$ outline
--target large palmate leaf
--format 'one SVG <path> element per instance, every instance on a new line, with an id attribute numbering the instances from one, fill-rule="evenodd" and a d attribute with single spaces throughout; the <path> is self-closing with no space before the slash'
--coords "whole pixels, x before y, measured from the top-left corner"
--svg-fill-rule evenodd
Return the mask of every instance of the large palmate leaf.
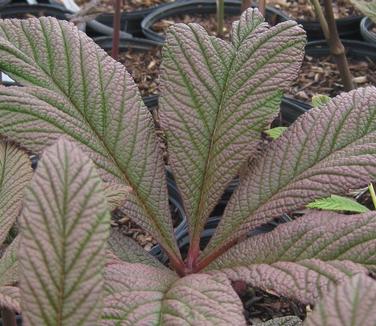
<path id="1" fill-rule="evenodd" d="M 305 326 L 356 326 L 360 325 L 365 326 L 374 326 L 376 323 L 376 281 L 364 275 L 356 275 L 350 280 L 339 285 L 327 293 L 324 297 L 315 307 L 313 313 L 308 316 L 304 323 Z"/>
<path id="2" fill-rule="evenodd" d="M 252 237 L 236 245 L 214 261 L 207 269 L 222 271 L 233 280 L 243 279 L 252 283 L 253 285 L 274 291 L 282 295 L 299 299 L 304 302 L 313 302 L 322 291 L 326 291 L 328 286 L 332 283 L 337 283 L 353 273 L 367 271 L 362 266 L 372 269 L 376 269 L 376 211 L 357 215 L 343 215 L 330 212 L 316 212 L 303 217 L 297 220 L 278 226 L 273 232 Z"/>
<path id="3" fill-rule="evenodd" d="M 226 277 L 201 274 L 190 275 L 180 279 L 170 271 L 141 264 L 118 263 L 109 265 L 106 269 L 106 287 L 108 295 L 105 300 L 105 306 L 102 325 L 128 325 L 133 326 L 142 325 L 245 325 L 241 301 L 232 288 L 230 282 Z"/>
<path id="4" fill-rule="evenodd" d="M 305 33 L 295 22 L 289 21 L 270 28 L 257 9 L 249 9 L 243 13 L 239 21 L 234 23 L 231 43 L 209 36 L 201 26 L 194 24 L 185 25 L 177 24 L 169 29 L 163 55 L 160 108 L 161 123 L 167 134 L 170 162 L 183 197 L 189 221 L 191 237 L 197 241 L 207 218 L 228 183 L 237 173 L 242 164 L 246 161 L 260 139 L 261 131 L 265 129 L 278 111 L 282 93 L 296 77 L 301 64 L 305 42 Z"/>
<path id="5" fill-rule="evenodd" d="M 4 142 L 0 142 L 0 244 L 4 241 L 10 229 L 16 220 L 20 210 L 23 191 L 25 187 L 32 177 L 32 172 L 31 163 L 26 153 L 15 146 Z"/>
<path id="6" fill-rule="evenodd" d="M 0 69 L 27 87 L 0 88 L 0 133 L 20 143 L 33 151 L 38 152 L 64 134 L 75 140 L 100 169 L 102 176 L 105 180 L 117 182 L 131 187 L 132 191 L 127 196 L 127 202 L 124 208 L 127 214 L 141 226 L 160 240 L 169 253 L 177 252 L 170 216 L 162 155 L 156 139 L 151 115 L 142 103 L 137 87 L 123 65 L 113 60 L 88 37 L 79 31 L 71 24 L 51 18 L 0 21 Z"/>
<path id="7" fill-rule="evenodd" d="M 234 241 L 249 230 L 283 213 L 303 207 L 317 198 L 322 198 L 362 186 L 375 179 L 376 173 L 376 87 L 368 87 L 342 94 L 338 96 L 321 109 L 313 109 L 297 120 L 279 139 L 272 143 L 270 147 L 253 166 L 248 176 L 244 178 L 230 200 L 220 224 L 206 252 L 206 256 L 220 245 L 227 245 Z"/>
<path id="8" fill-rule="evenodd" d="M 20 285 L 21 291 L 23 318 L 28 325 L 95 325 L 101 314 L 103 291 L 103 275 L 105 260 L 106 243 L 109 231 L 110 217 L 100 179 L 93 164 L 79 149 L 70 142 L 63 139 L 45 151 L 30 185 L 26 191 L 21 223 L 21 237 L 19 253 Z"/>

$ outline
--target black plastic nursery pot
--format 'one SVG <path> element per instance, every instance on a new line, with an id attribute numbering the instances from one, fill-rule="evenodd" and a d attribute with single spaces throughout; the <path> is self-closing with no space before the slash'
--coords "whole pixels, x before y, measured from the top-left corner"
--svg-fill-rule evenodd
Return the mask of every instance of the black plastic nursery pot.
<path id="1" fill-rule="evenodd" d="M 138 37 L 142 37 L 141 23 L 142 19 L 148 15 L 153 10 L 150 8 L 146 9 L 130 12 L 123 12 L 121 15 L 121 30 L 131 35 Z M 93 35 L 112 35 L 113 27 L 112 29 L 113 23 L 114 14 L 110 13 L 105 13 L 98 16 L 95 21 L 103 25 L 94 25 L 91 21 L 88 25 L 87 29 L 87 33 Z M 103 26 L 109 27 L 110 29 L 103 30 Z"/>
<path id="2" fill-rule="evenodd" d="M 63 7 L 58 5 L 50 4 L 39 4 L 31 5 L 20 3 L 12 3 L 8 5 L 0 8 L 0 18 L 4 19 L 5 18 L 18 18 L 20 19 L 34 17 L 50 16 L 62 20 L 68 20 L 68 16 L 72 13 Z"/>
<path id="3" fill-rule="evenodd" d="M 105 36 L 111 37 L 113 34 L 113 28 L 102 23 L 97 20 L 91 20 L 86 23 L 86 27 L 85 32 L 88 36 L 94 38 L 98 37 Z M 120 32 L 120 38 L 131 38 L 132 34 L 129 33 L 122 30 Z"/>
<path id="4" fill-rule="evenodd" d="M 280 115 L 278 123 L 280 125 L 290 126 L 298 117 L 305 113 L 309 111 L 312 107 L 310 104 L 294 99 L 295 98 L 284 97 L 282 100 L 280 111 Z"/>
<path id="5" fill-rule="evenodd" d="M 123 36 L 126 37 L 124 33 L 128 33 L 128 37 L 132 36 L 141 38 L 145 36 L 142 32 L 141 23 L 144 18 L 155 10 L 162 7 L 163 7 L 169 4 L 168 3 L 162 4 L 143 9 L 139 9 L 127 12 L 122 12 L 121 17 L 121 22 L 120 26 Z M 93 37 L 104 36 L 113 36 L 113 25 L 114 13 L 103 13 L 97 17 L 93 20 L 87 23 L 87 34 Z M 186 0 L 175 0 L 175 2 L 184 1 Z"/>
<path id="6" fill-rule="evenodd" d="M 361 16 L 351 16 L 342 18 L 336 20 L 337 29 L 341 39 L 348 39 L 361 40 L 360 27 L 360 23 L 363 17 Z M 302 25 L 307 34 L 308 41 L 321 40 L 325 38 L 320 25 L 319 21 L 309 21 L 298 19 L 297 18 L 297 22 Z"/>
<path id="7" fill-rule="evenodd" d="M 187 1 L 180 1 L 158 8 L 154 10 L 142 20 L 141 25 L 144 35 L 149 39 L 156 41 L 162 42 L 165 40 L 165 36 L 153 30 L 152 28 L 155 23 L 163 19 L 168 19 L 173 20 L 173 16 L 203 14 L 212 14 L 216 13 L 216 0 L 189 0 Z M 266 20 L 270 22 L 277 23 L 288 20 L 288 16 L 284 14 L 278 9 L 271 7 L 266 7 Z M 225 15 L 236 16 L 241 14 L 241 0 L 227 0 L 225 3 Z"/>
<path id="8" fill-rule="evenodd" d="M 372 29 L 375 25 L 375 24 L 370 18 L 366 17 L 364 17 L 361 21 L 360 25 L 360 29 L 362 37 L 363 37 L 364 41 L 371 43 L 376 44 L 376 33 L 372 31 Z"/>
<path id="9" fill-rule="evenodd" d="M 376 62 L 376 44 L 372 44 L 364 41 L 349 40 L 343 39 L 345 40 L 341 40 L 345 48 L 347 57 L 357 59 L 369 59 Z M 319 41 L 315 41 L 307 43 L 305 50 L 306 55 L 317 57 L 321 57 L 330 55 L 330 51 L 326 41 L 323 40 Z"/>
<path id="10" fill-rule="evenodd" d="M 0 0 L 0 8 L 5 6 L 11 2 L 11 0 Z"/>
<path id="11" fill-rule="evenodd" d="M 121 51 L 125 51 L 128 49 L 133 49 L 142 51 L 146 51 L 151 49 L 154 47 L 162 46 L 163 44 L 155 41 L 138 38 L 130 37 L 132 38 L 121 39 L 119 45 L 119 50 Z M 104 36 L 105 37 L 97 37 L 92 39 L 103 49 L 107 51 L 112 49 L 112 44 L 113 40 L 112 37 L 108 37 Z"/>
<path id="12" fill-rule="evenodd" d="M 166 5 L 165 3 L 160 5 L 154 6 L 149 8 L 136 10 L 128 12 L 122 12 L 121 17 L 121 30 L 133 36 L 138 37 L 143 37 L 143 35 L 141 27 L 141 23 L 144 18 L 158 8 Z M 113 23 L 114 13 L 103 13 L 96 18 L 95 21 L 88 23 L 87 32 L 88 34 L 97 35 L 106 35 L 111 36 L 113 29 Z M 104 29 L 104 25 L 105 26 L 111 29 Z M 97 25 L 95 22 L 101 23 Z"/>
<path id="13" fill-rule="evenodd" d="M 22 326 L 23 322 L 22 324 L 22 317 L 19 315 L 17 315 L 16 318 L 16 325 L 18 326 Z M 0 317 L 0 326 L 3 326 L 3 323 Z"/>

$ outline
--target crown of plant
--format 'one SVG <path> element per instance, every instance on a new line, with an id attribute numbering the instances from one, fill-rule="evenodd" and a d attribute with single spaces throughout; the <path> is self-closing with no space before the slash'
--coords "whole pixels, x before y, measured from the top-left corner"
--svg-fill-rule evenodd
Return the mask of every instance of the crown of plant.
<path id="1" fill-rule="evenodd" d="M 26 192 L 21 217 L 20 274 L 21 308 L 26 325 L 49 325 L 245 325 L 241 301 L 231 284 L 238 281 L 308 304 L 313 303 L 330 289 L 318 311 L 304 321 L 308 325 L 337 321 L 341 313 L 325 317 L 338 300 L 347 300 L 354 308 L 346 310 L 350 320 L 369 322 L 376 313 L 370 302 L 375 299 L 375 291 L 367 292 L 366 288 L 375 288 L 374 282 L 365 275 L 376 267 L 376 212 L 351 215 L 311 211 L 291 222 L 280 225 L 271 232 L 247 238 L 248 232 L 284 213 L 300 209 L 315 200 L 363 186 L 376 178 L 376 88 L 368 87 L 343 94 L 302 116 L 276 140 L 260 153 L 261 135 L 279 111 L 282 94 L 297 76 L 303 57 L 306 33 L 294 22 L 288 21 L 270 28 L 257 10 L 249 9 L 233 24 L 231 43 L 210 36 L 197 24 L 177 24 L 168 30 L 161 71 L 160 119 L 166 133 L 171 168 L 182 196 L 188 220 L 190 243 L 187 259 L 183 260 L 175 239 L 169 208 L 162 152 L 154 131 L 152 117 L 144 105 L 134 82 L 123 66 L 112 59 L 91 40 L 71 24 L 51 18 L 0 21 L 0 68 L 24 87 L 0 87 L 0 134 L 43 157 Z M 113 234 L 109 242 L 110 252 L 106 252 L 110 208 L 120 204 L 123 212 L 155 238 L 168 254 L 170 267 L 165 267 L 130 239 Z M 228 203 L 215 234 L 202 253 L 199 246 L 200 236 L 211 212 L 233 178 L 239 174 L 241 168 L 240 183 Z M 299 322 L 294 317 L 289 317 L 272 323 Z M 11 309 L 4 299 L 0 304 Z M 251 157 L 251 167 L 244 168 Z"/>

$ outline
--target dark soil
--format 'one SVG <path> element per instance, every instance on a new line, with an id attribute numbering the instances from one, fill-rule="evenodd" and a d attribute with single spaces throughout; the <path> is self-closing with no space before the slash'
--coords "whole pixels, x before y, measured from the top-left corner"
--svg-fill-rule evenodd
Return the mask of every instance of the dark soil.
<path id="1" fill-rule="evenodd" d="M 161 50 L 158 46 L 149 50 L 136 50 L 130 49 L 119 54 L 119 61 L 124 64 L 127 69 L 127 71 L 131 74 L 139 88 L 142 96 L 146 96 L 153 95 L 158 93 L 159 69 L 161 61 Z"/>
<path id="2" fill-rule="evenodd" d="M 142 97 L 144 97 L 158 94 L 159 92 L 158 85 L 159 87 L 159 69 L 161 62 L 161 48 L 156 47 L 149 50 L 134 50 L 132 49 L 119 53 L 119 62 L 123 63 L 134 79 L 140 91 Z M 162 150 L 165 164 L 168 165 L 167 142 L 164 133 L 161 128 L 158 110 L 158 106 L 151 109 L 154 122 L 156 133 L 160 141 L 160 146 Z"/>
<path id="3" fill-rule="evenodd" d="M 174 2 L 174 0 L 122 0 L 122 4 L 121 9 L 123 11 L 131 12 L 132 11 L 145 9 L 162 4 L 167 3 Z M 114 10 L 114 0 L 102 0 L 100 4 L 100 6 L 108 9 L 108 12 L 113 12 Z M 76 1 L 78 5 L 82 5 L 86 3 L 90 2 L 90 0 L 79 0 L 77 1 Z"/>
<path id="4" fill-rule="evenodd" d="M 255 288 L 249 286 L 241 297 L 244 307 L 244 312 L 248 325 L 253 325 L 267 321 L 271 319 L 287 316 L 296 316 L 303 320 L 304 320 L 310 307 L 291 300 L 286 298 L 277 296 L 271 293 Z"/>
<path id="5" fill-rule="evenodd" d="M 325 57 L 317 58 L 306 56 L 299 74 L 298 80 L 293 85 L 290 92 L 286 95 L 292 95 L 297 99 L 310 102 L 313 95 L 319 94 L 328 95 L 332 97 L 344 91 L 341 79 L 337 67 L 333 58 L 329 56 Z M 356 86 L 361 87 L 369 85 L 376 85 L 376 63 L 369 58 L 365 58 L 362 60 L 348 58 L 350 70 L 352 72 Z"/>
<path id="6" fill-rule="evenodd" d="M 314 9 L 309 0 L 272 0 L 267 4 L 272 5 L 278 8 L 287 13 L 291 17 L 296 19 L 300 19 L 308 21 L 317 21 Z M 333 0 L 333 9 L 334 15 L 336 19 L 351 16 L 362 15 L 354 7 L 349 0 Z M 322 6 L 323 8 L 323 1 L 321 1 Z"/>
<path id="7" fill-rule="evenodd" d="M 199 24 L 204 27 L 207 32 L 211 35 L 218 36 L 217 31 L 217 25 L 216 14 L 199 14 L 195 15 L 182 15 L 174 16 L 168 19 L 164 19 L 157 22 L 151 28 L 156 32 L 163 34 L 164 35 L 169 26 L 178 23 L 184 23 L 186 24 L 191 23 L 195 23 Z M 229 39 L 229 37 L 232 23 L 240 18 L 238 16 L 225 16 L 224 27 L 224 34 L 221 38 Z"/>

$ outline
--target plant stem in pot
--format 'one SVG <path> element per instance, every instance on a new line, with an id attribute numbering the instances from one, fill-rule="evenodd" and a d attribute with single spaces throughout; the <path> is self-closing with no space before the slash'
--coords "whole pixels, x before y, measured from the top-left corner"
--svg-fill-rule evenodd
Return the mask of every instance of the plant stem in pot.
<path id="1" fill-rule="evenodd" d="M 217 0 L 217 32 L 218 36 L 219 36 L 223 35 L 224 23 L 224 0 Z"/>
<path id="2" fill-rule="evenodd" d="M 347 91 L 354 89 L 353 79 L 349 68 L 348 63 L 345 52 L 345 49 L 339 37 L 337 28 L 336 23 L 333 12 L 332 0 L 324 0 L 325 16 L 322 11 L 320 4 L 318 0 L 310 0 L 313 5 L 317 16 L 320 22 L 321 28 L 330 48 L 330 51 L 334 58 L 335 58 L 344 88 Z"/>
<path id="3" fill-rule="evenodd" d="M 115 13 L 114 17 L 113 34 L 113 43 L 111 56 L 116 60 L 118 59 L 119 51 L 119 46 L 120 30 L 121 10 L 121 1 L 123 0 L 115 0 L 115 6 L 114 4 Z"/>
<path id="4" fill-rule="evenodd" d="M 345 50 L 343 45 L 339 37 L 334 16 L 332 4 L 332 0 L 324 0 L 325 12 L 326 18 L 328 23 L 329 33 L 329 44 L 330 50 L 336 60 L 337 64 L 345 90 L 348 91 L 354 89 L 354 86 L 351 73 L 350 72 L 347 59 L 345 54 Z"/>
<path id="5" fill-rule="evenodd" d="M 258 4 L 258 8 L 260 12 L 263 16 L 265 16 L 266 4 L 266 0 L 259 0 Z"/>

